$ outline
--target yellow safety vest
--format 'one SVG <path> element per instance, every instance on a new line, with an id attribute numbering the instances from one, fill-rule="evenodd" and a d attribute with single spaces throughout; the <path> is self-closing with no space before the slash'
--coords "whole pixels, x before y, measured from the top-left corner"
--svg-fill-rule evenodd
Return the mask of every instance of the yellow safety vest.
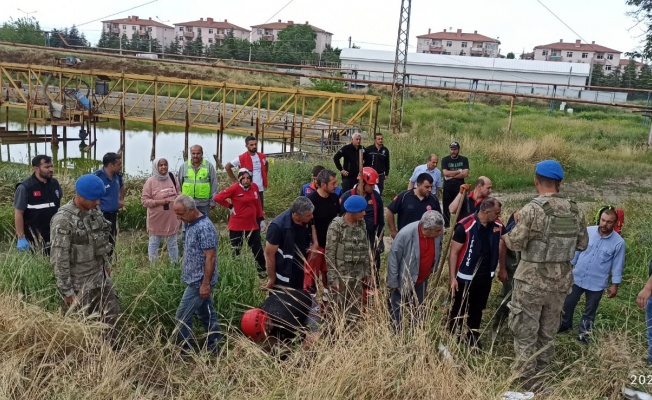
<path id="1" fill-rule="evenodd" d="M 206 160 L 203 160 L 200 168 L 195 173 L 191 160 L 188 160 L 187 176 L 184 179 L 182 187 L 182 193 L 187 195 L 192 198 L 201 199 L 208 199 L 210 196 L 210 183 L 209 172 Z"/>

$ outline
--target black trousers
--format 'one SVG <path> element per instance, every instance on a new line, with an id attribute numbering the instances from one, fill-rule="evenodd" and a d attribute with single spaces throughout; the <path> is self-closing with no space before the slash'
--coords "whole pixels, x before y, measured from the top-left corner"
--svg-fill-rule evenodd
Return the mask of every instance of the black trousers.
<path id="1" fill-rule="evenodd" d="M 342 177 L 341 189 L 341 193 L 345 193 L 345 192 L 350 190 L 356 185 L 357 181 L 357 176 L 351 177 L 351 175 L 350 175 L 346 177 Z"/>
<path id="2" fill-rule="evenodd" d="M 379 175 L 378 183 L 377 184 L 380 194 L 382 194 L 384 189 L 384 183 L 386 178 L 383 174 Z"/>
<path id="3" fill-rule="evenodd" d="M 252 231 L 229 231 L 231 244 L 236 256 L 240 255 L 243 242 L 246 240 L 257 263 L 259 272 L 266 271 L 264 254 L 261 241 L 260 230 L 254 230 Z"/>
<path id="4" fill-rule="evenodd" d="M 111 246 L 109 253 L 109 259 L 112 260 L 114 252 L 117 234 L 117 223 L 118 211 L 114 212 L 104 212 L 103 215 L 106 220 L 110 222 L 111 226 L 110 234 L 109 239 Z"/>
<path id="5" fill-rule="evenodd" d="M 482 317 L 482 312 L 486 307 L 491 288 L 492 281 L 492 277 L 488 275 L 485 277 L 476 275 L 472 281 L 464 280 L 457 277 L 458 289 L 454 296 L 453 304 L 449 318 L 448 328 L 450 333 L 455 334 L 461 330 L 465 315 L 467 318 L 467 326 L 473 336 L 479 335 L 479 330 Z"/>
<path id="6" fill-rule="evenodd" d="M 264 193 L 263 191 L 259 191 L 259 196 L 261 204 L 261 208 L 265 209 L 264 208 Z"/>
<path id="7" fill-rule="evenodd" d="M 461 182 L 449 180 L 450 181 L 444 181 L 443 190 L 442 200 L 443 206 L 443 214 L 445 225 L 445 227 L 449 227 L 451 217 L 449 209 L 450 204 L 452 203 L 458 194 L 462 183 Z"/>

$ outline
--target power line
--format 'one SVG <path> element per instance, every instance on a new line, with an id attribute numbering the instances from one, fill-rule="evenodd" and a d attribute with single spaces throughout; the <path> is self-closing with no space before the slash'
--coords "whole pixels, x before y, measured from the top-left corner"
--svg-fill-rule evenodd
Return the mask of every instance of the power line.
<path id="1" fill-rule="evenodd" d="M 89 24 L 95 22 L 103 20 L 110 17 L 142 7 L 149 4 L 157 2 L 159 0 L 151 0 L 151 1 L 144 3 L 141 4 L 128 9 L 123 10 L 116 13 L 112 14 L 90 21 L 85 22 L 81 24 L 76 25 L 77 27 Z"/>

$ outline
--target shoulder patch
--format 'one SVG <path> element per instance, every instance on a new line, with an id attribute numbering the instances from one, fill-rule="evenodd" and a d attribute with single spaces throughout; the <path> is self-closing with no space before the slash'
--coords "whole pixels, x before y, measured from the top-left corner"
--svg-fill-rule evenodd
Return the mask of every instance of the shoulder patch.
<path id="1" fill-rule="evenodd" d="M 56 228 L 56 233 L 59 234 L 65 235 L 69 235 L 73 232 L 69 229 L 61 228 L 57 227 L 59 228 Z"/>

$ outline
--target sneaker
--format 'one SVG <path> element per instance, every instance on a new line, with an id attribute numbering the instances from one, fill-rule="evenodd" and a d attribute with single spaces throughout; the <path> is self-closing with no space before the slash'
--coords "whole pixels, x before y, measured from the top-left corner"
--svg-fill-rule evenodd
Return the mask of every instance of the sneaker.
<path id="1" fill-rule="evenodd" d="M 579 334 L 578 337 L 578 341 L 583 344 L 588 344 L 589 338 L 588 334 Z"/>

